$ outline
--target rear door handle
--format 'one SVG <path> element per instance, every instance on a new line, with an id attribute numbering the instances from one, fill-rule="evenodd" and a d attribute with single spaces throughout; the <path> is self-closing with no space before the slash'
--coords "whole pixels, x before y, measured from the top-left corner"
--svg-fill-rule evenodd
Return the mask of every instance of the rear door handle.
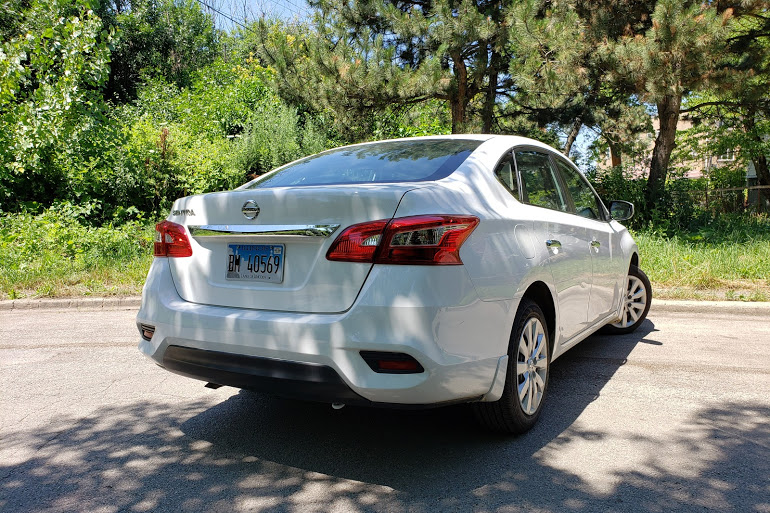
<path id="1" fill-rule="evenodd" d="M 545 242 L 547 247 L 550 248 L 561 248 L 561 242 L 557 240 L 550 239 Z"/>

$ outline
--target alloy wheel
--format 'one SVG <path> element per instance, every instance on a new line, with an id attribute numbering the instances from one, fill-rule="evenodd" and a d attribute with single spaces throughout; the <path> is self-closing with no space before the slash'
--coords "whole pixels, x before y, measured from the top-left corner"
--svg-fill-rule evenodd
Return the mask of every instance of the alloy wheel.
<path id="1" fill-rule="evenodd" d="M 548 359 L 547 340 L 543 325 L 538 318 L 533 317 L 528 320 L 522 332 L 518 345 L 517 364 L 516 370 L 517 376 L 518 397 L 522 410 L 528 415 L 533 415 L 537 410 L 544 396 L 548 366 Z"/>
<path id="2" fill-rule="evenodd" d="M 627 279 L 627 293 L 623 305 L 623 310 L 620 321 L 613 324 L 614 327 L 621 328 L 626 328 L 636 323 L 644 313 L 647 303 L 647 290 L 642 280 L 635 276 L 629 275 Z"/>

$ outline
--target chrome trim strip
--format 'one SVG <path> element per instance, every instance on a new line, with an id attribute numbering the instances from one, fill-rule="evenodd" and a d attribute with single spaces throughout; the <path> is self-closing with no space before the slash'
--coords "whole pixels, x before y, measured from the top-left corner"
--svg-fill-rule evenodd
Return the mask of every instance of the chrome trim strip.
<path id="1" fill-rule="evenodd" d="M 190 232 L 193 237 L 217 237 L 251 235 L 289 236 L 302 237 L 328 237 L 332 234 L 339 228 L 340 224 L 330 224 L 328 225 L 210 225 L 188 226 Z"/>

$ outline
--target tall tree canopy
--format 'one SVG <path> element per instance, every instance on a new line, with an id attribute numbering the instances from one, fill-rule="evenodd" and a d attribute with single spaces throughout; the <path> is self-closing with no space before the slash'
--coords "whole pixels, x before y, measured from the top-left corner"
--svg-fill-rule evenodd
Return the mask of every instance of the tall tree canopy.
<path id="1" fill-rule="evenodd" d="M 701 120 L 700 133 L 712 152 L 717 155 L 738 149 L 744 162 L 751 162 L 756 170 L 759 185 L 770 185 L 770 168 L 768 161 L 770 148 L 770 2 L 764 0 L 722 1 L 717 4 L 723 12 L 731 12 L 735 20 L 727 40 L 727 53 L 721 70 L 723 79 L 704 92 L 688 98 L 686 110 L 690 115 Z M 770 190 L 764 189 L 762 193 L 770 203 Z"/>
<path id="2" fill-rule="evenodd" d="M 651 209 L 665 182 L 670 158 L 674 147 L 682 100 L 689 93 L 705 88 L 709 81 L 717 78 L 718 65 L 724 58 L 732 11 L 728 10 L 720 14 L 715 5 L 705 4 L 698 1 L 659 0 L 651 16 L 652 26 L 642 32 L 632 32 L 621 37 L 613 52 L 617 60 L 617 71 L 631 78 L 636 84 L 636 91 L 642 99 L 656 105 L 659 128 L 655 141 L 646 192 L 647 207 Z"/>
<path id="3" fill-rule="evenodd" d="M 114 26 L 118 31 L 116 40 L 113 46 L 109 80 L 106 86 L 105 96 L 109 99 L 125 102 L 136 98 L 137 89 L 143 79 L 143 75 L 160 77 L 181 87 L 190 85 L 194 71 L 212 63 L 218 52 L 218 34 L 210 15 L 204 13 L 196 0 L 105 0 L 99 6 L 98 13 L 103 20 L 105 27 Z"/>
<path id="4" fill-rule="evenodd" d="M 510 57 L 507 53 L 506 3 L 499 0 L 438 0 L 434 1 L 414 0 L 311 0 L 310 4 L 317 9 L 314 25 L 316 36 L 304 39 L 302 52 L 306 52 L 305 60 L 292 55 L 291 43 L 275 46 L 268 53 L 268 59 L 286 76 L 296 78 L 292 86 L 298 89 L 311 88 L 311 93 L 304 96 L 318 98 L 323 105 L 345 116 L 396 103 L 418 102 L 433 98 L 447 101 L 450 107 L 453 133 L 474 130 L 491 131 L 493 111 L 499 92 L 505 90 L 510 79 L 506 73 Z M 481 123 L 472 126 L 472 111 L 480 113 Z M 472 103 L 480 94 L 482 99 L 477 103 Z"/>

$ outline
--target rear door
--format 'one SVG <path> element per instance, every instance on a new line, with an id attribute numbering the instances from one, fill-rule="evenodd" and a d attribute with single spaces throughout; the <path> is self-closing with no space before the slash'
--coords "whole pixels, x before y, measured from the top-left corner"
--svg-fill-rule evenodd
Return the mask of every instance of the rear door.
<path id="1" fill-rule="evenodd" d="M 624 260 L 619 249 L 619 242 L 606 217 L 605 208 L 583 175 L 563 158 L 553 155 L 554 160 L 571 199 L 575 214 L 575 222 L 585 228 L 590 248 L 592 271 L 593 276 L 588 311 L 588 321 L 590 325 L 607 315 L 617 303 L 619 288 L 619 277 L 626 275 L 622 269 Z"/>
<path id="2" fill-rule="evenodd" d="M 575 222 L 575 216 L 571 213 L 568 197 L 558 177 L 557 171 L 548 153 L 540 149 L 518 148 L 514 150 L 516 166 L 521 182 L 522 191 L 524 202 L 532 205 L 542 207 L 542 219 L 535 221 L 534 233 L 548 233 L 546 240 L 536 240 L 534 244 L 542 244 L 547 246 L 549 253 L 549 265 L 557 292 L 559 319 L 558 333 L 561 341 L 565 341 L 584 329 L 587 325 L 588 309 L 592 278 L 592 269 L 589 240 L 585 227 Z"/>

